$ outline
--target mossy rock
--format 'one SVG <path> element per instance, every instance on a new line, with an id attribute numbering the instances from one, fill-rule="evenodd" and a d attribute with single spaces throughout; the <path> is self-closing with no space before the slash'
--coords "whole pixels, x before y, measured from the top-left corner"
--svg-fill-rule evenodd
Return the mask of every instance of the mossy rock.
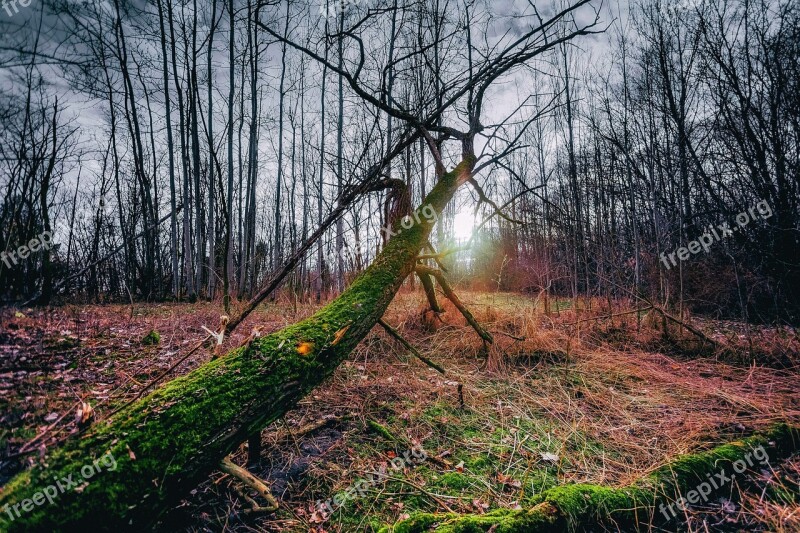
<path id="1" fill-rule="evenodd" d="M 148 346 L 152 345 L 157 345 L 160 343 L 161 337 L 159 333 L 155 330 L 150 330 L 142 339 L 140 344 Z"/>

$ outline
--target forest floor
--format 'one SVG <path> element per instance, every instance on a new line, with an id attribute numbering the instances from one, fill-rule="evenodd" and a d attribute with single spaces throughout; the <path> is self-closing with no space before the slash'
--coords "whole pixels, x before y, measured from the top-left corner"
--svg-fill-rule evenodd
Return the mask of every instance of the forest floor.
<path id="1" fill-rule="evenodd" d="M 249 515 L 229 476 L 217 471 L 163 519 L 162 531 L 371 531 L 421 510 L 481 513 L 489 509 L 526 507 L 542 490 L 573 481 L 624 486 L 680 455 L 730 441 L 779 421 L 800 424 L 800 344 L 796 330 L 694 318 L 690 321 L 718 344 L 716 348 L 674 325 L 665 339 L 660 318 L 651 312 L 632 313 L 605 319 L 597 318 L 632 309 L 627 303 L 576 302 L 552 299 L 548 314 L 537 298 L 504 293 L 462 292 L 462 300 L 495 337 L 488 364 L 480 340 L 448 301 L 442 321 L 423 317 L 422 294 L 408 291 L 399 294 L 385 318 L 429 359 L 446 368 L 445 376 L 424 365 L 377 327 L 325 384 L 312 392 L 286 418 L 263 431 L 261 461 L 250 470 L 269 482 L 282 507 L 272 516 Z M 0 320 L 0 484 L 77 428 L 76 413 L 81 401 L 90 404 L 98 420 L 126 402 L 180 358 L 220 322 L 218 303 L 85 306 L 69 305 L 52 309 L 1 309 Z M 711 501 L 694 504 L 669 524 L 647 527 L 651 531 L 800 531 L 800 455 L 787 460 L 758 464 Z M 226 342 L 226 346 L 240 346 L 256 325 L 266 334 L 312 313 L 316 306 L 280 301 L 261 306 Z M 315 509 L 315 501 L 331 499 L 352 486 L 362 490 L 330 514 Z M 185 373 L 212 357 L 205 347 L 192 355 L 165 379 Z M 400 461 L 413 446 L 422 446 L 426 459 Z M 244 443 L 233 459 L 243 465 L 248 454 Z"/>

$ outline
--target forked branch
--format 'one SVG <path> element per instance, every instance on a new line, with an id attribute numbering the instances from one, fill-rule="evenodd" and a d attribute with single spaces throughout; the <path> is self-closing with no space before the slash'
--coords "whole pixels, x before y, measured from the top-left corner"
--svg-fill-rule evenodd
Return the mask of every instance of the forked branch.
<path id="1" fill-rule="evenodd" d="M 261 506 L 243 490 L 234 485 L 234 488 L 237 492 L 251 507 L 245 512 L 258 514 L 265 513 L 270 513 L 275 511 L 279 508 L 279 504 L 270 491 L 269 487 L 261 480 L 244 468 L 237 465 L 231 461 L 229 457 L 225 457 L 220 463 L 220 470 L 234 477 L 247 487 L 257 492 L 268 504 L 267 506 Z"/>
<path id="2" fill-rule="evenodd" d="M 466 308 L 452 289 L 441 271 L 424 265 L 419 264 L 415 266 L 415 273 L 419 274 L 431 276 L 436 279 L 445 295 L 461 313 L 470 325 L 478 334 L 485 343 L 493 344 L 494 340 L 491 334 L 482 327 L 474 317 L 470 311 Z"/>

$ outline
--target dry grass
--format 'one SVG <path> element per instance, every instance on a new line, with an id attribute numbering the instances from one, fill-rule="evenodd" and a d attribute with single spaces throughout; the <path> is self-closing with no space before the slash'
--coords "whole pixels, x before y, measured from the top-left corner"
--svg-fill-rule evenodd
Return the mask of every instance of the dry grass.
<path id="1" fill-rule="evenodd" d="M 403 292 L 384 318 L 428 357 L 447 368 L 443 377 L 410 356 L 381 330 L 376 328 L 324 386 L 318 388 L 281 422 L 263 432 L 265 453 L 258 474 L 270 480 L 284 507 L 274 518 L 244 518 L 224 475 L 215 474 L 167 519 L 165 530 L 192 530 L 361 531 L 416 509 L 474 512 L 484 508 L 523 505 L 537 491 L 562 482 L 628 483 L 679 455 L 714 445 L 777 421 L 800 422 L 800 382 L 796 371 L 785 363 L 798 361 L 797 333 L 787 328 L 749 328 L 750 337 L 742 336 L 742 324 L 692 320 L 721 345 L 713 351 L 688 334 L 672 327 L 666 341 L 657 318 L 632 314 L 601 320 L 591 319 L 631 309 L 630 302 L 581 302 L 577 314 L 569 301 L 551 301 L 553 312 L 545 315 L 540 301 L 519 295 L 464 292 L 461 299 L 497 340 L 490 355 L 497 364 L 487 368 L 482 342 L 448 301 L 442 321 L 425 318 L 422 294 Z M 130 397 L 202 336 L 201 324 L 214 328 L 219 314 L 214 304 L 191 305 L 73 307 L 18 318 L 7 309 L 0 316 L 5 326 L 0 393 L 4 447 L 11 454 L 48 424 L 44 416 L 67 410 L 78 397 L 90 400 L 100 414 Z M 734 513 L 725 502 L 687 518 L 685 528 L 702 532 L 711 519 L 758 530 L 790 531 L 799 518 L 797 493 L 798 461 L 773 466 L 779 474 L 754 485 L 779 496 L 768 499 L 746 489 Z M 313 500 L 327 498 L 391 459 L 404 446 L 368 429 L 368 419 L 384 424 L 403 444 L 420 444 L 441 459 L 398 474 L 322 522 L 313 513 Z M 235 347 L 257 324 L 265 334 L 311 313 L 315 306 L 279 302 L 263 307 L 228 341 Z M 162 333 L 162 345 L 144 348 L 138 341 L 152 328 Z M 202 350 L 177 369 L 182 374 L 211 356 Z M 330 424 L 299 436 L 298 429 L 327 416 Z M 42 441 L 48 446 L 72 429 L 66 423 Z M 48 349 L 56 340 L 74 337 L 78 344 L 67 349 Z M 20 464 L 6 460 L 4 473 L 9 476 Z M 465 409 L 460 409 L 457 384 L 462 383 Z M 556 461 L 546 460 L 542 453 L 558 456 Z M 236 456 L 243 462 L 244 447 Z"/>

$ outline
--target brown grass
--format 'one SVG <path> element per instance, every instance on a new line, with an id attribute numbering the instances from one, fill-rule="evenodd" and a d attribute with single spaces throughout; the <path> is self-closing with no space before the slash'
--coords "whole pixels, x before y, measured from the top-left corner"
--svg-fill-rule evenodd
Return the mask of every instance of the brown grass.
<path id="1" fill-rule="evenodd" d="M 795 365 L 800 351 L 796 332 L 787 328 L 761 328 L 697 319 L 691 322 L 720 343 L 715 351 L 703 346 L 689 333 L 672 326 L 668 341 L 652 313 L 637 319 L 635 314 L 606 319 L 596 318 L 630 310 L 630 302 L 580 302 L 580 310 L 565 309 L 545 315 L 538 300 L 513 294 L 462 292 L 461 299 L 495 338 L 488 367 L 482 342 L 450 303 L 441 299 L 446 311 L 440 319 L 425 315 L 422 293 L 401 292 L 384 318 L 424 354 L 446 368 L 447 376 L 439 375 L 408 354 L 377 327 L 325 385 L 312 392 L 283 422 L 265 430 L 263 437 L 268 465 L 261 474 L 285 488 L 280 495 L 289 513 L 276 521 L 255 521 L 249 527 L 309 531 L 310 501 L 323 496 L 314 492 L 314 486 L 347 487 L 348 480 L 375 466 L 375 458 L 361 456 L 351 443 L 369 438 L 365 420 L 404 420 L 402 437 L 412 443 L 429 441 L 455 420 L 431 420 L 423 415 L 430 405 L 458 406 L 457 384 L 461 382 L 468 411 L 486 415 L 486 429 L 512 431 L 518 418 L 548 420 L 561 440 L 586 439 L 602 443 L 609 453 L 570 452 L 578 463 L 557 473 L 560 482 L 627 483 L 666 463 L 677 455 L 704 448 L 778 421 L 800 422 L 800 382 Z M 50 424 L 44 420 L 49 413 L 63 414 L 80 398 L 89 401 L 101 416 L 133 395 L 204 335 L 201 325 L 214 329 L 220 317 L 218 304 L 65 307 L 47 311 L 0 311 L 4 333 L 0 341 L 0 398 L 6 455 L 11 454 Z M 222 475 L 216 474 L 186 503 L 195 517 L 180 527 L 219 527 L 236 507 Z M 746 491 L 733 523 L 760 524 L 760 528 L 787 532 L 798 523 L 798 505 L 769 503 Z M 314 305 L 291 306 L 281 301 L 261 308 L 227 342 L 238 346 L 256 325 L 266 334 L 313 312 Z M 292 430 L 324 417 L 336 418 L 333 428 L 292 439 Z M 474 497 L 511 506 L 517 497 L 490 485 Z M 488 454 L 489 442 L 447 437 L 450 446 Z M 511 463 L 524 460 L 523 446 L 516 441 L 493 459 Z M 70 417 L 41 440 L 49 447 L 74 429 Z M 799 478 L 796 458 L 766 485 Z M 211 357 L 203 349 L 176 369 L 183 374 Z M 138 342 L 152 328 L 162 333 L 160 346 L 144 347 Z M 475 511 L 470 501 L 446 500 L 453 509 Z M 22 466 L 16 459 L 2 462 L 6 477 Z M 59 339 L 78 339 L 77 347 L 51 348 Z M 293 467 L 301 470 L 299 477 L 281 481 Z M 701 532 L 690 519 L 686 526 Z"/>

